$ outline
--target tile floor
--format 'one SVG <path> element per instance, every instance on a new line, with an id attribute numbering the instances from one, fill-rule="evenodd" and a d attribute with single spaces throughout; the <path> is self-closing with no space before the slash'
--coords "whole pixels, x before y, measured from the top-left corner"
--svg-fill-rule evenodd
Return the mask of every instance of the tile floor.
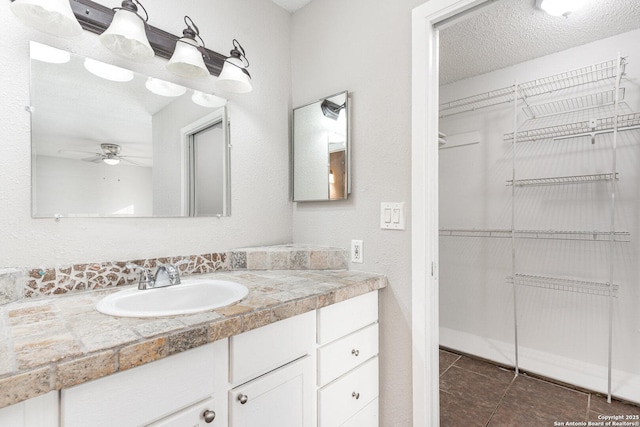
<path id="1" fill-rule="evenodd" d="M 440 349 L 440 427 L 460 427 L 483 426 L 497 427 L 592 426 L 640 426 L 640 407 L 619 402 L 606 403 L 606 397 L 592 393 L 568 388 L 526 375 L 515 376 L 513 372 L 484 361 L 457 354 L 445 349 Z M 608 424 L 602 415 L 623 415 L 615 422 L 622 422 Z"/>

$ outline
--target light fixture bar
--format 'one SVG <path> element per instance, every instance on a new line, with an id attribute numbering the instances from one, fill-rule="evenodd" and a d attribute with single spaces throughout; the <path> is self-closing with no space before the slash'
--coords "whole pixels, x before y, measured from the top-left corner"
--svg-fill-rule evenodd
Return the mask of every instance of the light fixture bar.
<path id="1" fill-rule="evenodd" d="M 71 0 L 70 2 L 73 12 L 83 29 L 96 34 L 101 34 L 108 28 L 112 21 L 114 14 L 112 9 L 89 0 Z M 179 37 L 152 26 L 148 25 L 146 29 L 147 38 L 156 55 L 166 59 L 170 59 L 173 53 L 177 41 Z M 219 53 L 205 48 L 204 50 L 205 54 L 203 58 L 206 66 L 210 73 L 215 76 L 219 76 L 227 57 Z M 242 70 L 247 74 L 246 70 Z"/>

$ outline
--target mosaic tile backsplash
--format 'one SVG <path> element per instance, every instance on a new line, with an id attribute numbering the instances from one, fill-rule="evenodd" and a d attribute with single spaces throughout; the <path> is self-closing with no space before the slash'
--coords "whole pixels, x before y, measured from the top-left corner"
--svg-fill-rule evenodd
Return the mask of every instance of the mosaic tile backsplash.
<path id="1" fill-rule="evenodd" d="M 150 269 L 153 274 L 158 265 L 169 263 L 174 264 L 183 276 L 211 273 L 219 271 L 248 270 L 339 270 L 348 268 L 346 249 L 303 245 L 277 245 L 271 246 L 235 249 L 228 252 L 207 254 L 118 261 L 50 267 L 43 267 L 23 269 L 11 268 L 0 269 L 0 305 L 24 298 L 33 298 L 64 294 L 72 292 L 135 284 L 138 279 L 138 273 L 125 266 L 131 263 Z"/>

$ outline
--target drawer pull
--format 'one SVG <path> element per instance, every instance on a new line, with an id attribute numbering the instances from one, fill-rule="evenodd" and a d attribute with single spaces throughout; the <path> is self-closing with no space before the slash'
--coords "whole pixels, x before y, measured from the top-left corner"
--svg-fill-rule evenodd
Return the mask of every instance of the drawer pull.
<path id="1" fill-rule="evenodd" d="M 355 349 L 353 349 L 351 353 L 353 355 L 356 357 L 360 356 L 359 355 L 359 350 Z"/>
<path id="2" fill-rule="evenodd" d="M 352 397 L 356 398 L 354 399 L 359 399 L 360 395 L 359 393 L 355 392 L 353 392 L 352 395 Z"/>
<path id="3" fill-rule="evenodd" d="M 243 394 L 239 394 L 237 398 L 237 399 L 242 405 L 246 404 L 248 400 L 248 396 Z"/>
<path id="4" fill-rule="evenodd" d="M 214 411 L 210 410 L 205 410 L 202 415 L 205 422 L 205 423 L 209 423 L 213 422 L 216 416 L 216 414 Z"/>

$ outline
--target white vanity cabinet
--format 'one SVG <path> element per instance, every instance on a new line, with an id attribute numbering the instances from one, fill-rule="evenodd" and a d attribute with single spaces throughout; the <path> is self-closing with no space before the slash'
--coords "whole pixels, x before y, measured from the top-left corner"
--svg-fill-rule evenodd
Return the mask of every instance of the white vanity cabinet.
<path id="1" fill-rule="evenodd" d="M 361 296 L 317 310 L 318 368 L 318 427 L 378 427 L 378 397 L 379 393 L 378 370 L 378 292 L 371 292 Z"/>
<path id="2" fill-rule="evenodd" d="M 61 427 L 116 427 L 158 426 L 221 427 L 226 426 L 226 412 L 227 368 L 228 364 L 227 339 L 179 353 L 157 361 L 70 388 L 62 390 L 60 403 Z M 215 419 L 210 420 L 210 413 L 215 411 Z"/>
<path id="3" fill-rule="evenodd" d="M 0 409 L 0 426 L 5 427 L 58 427 L 59 411 L 59 403 L 58 392 L 54 391 L 41 396 L 37 397 Z"/>
<path id="4" fill-rule="evenodd" d="M 315 427 L 315 359 L 314 355 L 316 322 L 315 311 L 283 320 L 230 338 L 230 376 L 233 388 L 229 391 L 229 427 Z"/>

